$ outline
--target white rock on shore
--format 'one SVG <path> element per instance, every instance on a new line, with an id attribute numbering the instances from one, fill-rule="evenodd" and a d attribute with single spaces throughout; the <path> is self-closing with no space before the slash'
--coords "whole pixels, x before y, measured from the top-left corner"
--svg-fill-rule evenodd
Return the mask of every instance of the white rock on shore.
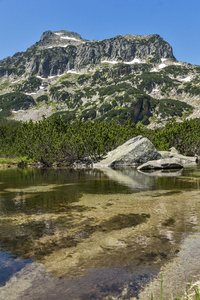
<path id="1" fill-rule="evenodd" d="M 106 167 L 111 166 L 109 167 L 124 166 L 136 166 L 140 164 L 144 163 L 150 160 L 154 160 L 159 159 L 161 158 L 161 154 L 157 151 L 153 144 L 148 139 L 141 136 L 137 136 L 129 140 L 125 143 L 112 151 L 108 152 L 108 153 L 104 159 L 97 163 L 94 163 L 93 167 Z"/>

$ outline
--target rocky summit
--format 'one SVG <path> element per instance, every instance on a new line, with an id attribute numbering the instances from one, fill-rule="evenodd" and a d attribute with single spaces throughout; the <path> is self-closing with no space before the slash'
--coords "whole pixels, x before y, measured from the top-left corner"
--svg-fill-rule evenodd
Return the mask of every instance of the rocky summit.
<path id="1" fill-rule="evenodd" d="M 157 34 L 140 36 L 128 34 L 124 36 L 119 35 L 113 38 L 97 41 L 84 39 L 77 33 L 62 30 L 53 32 L 49 31 L 44 32 L 39 41 L 23 52 L 17 53 L 0 61 L 0 118 L 6 118 L 24 121 L 31 120 L 35 121 L 39 120 L 44 116 L 61 115 L 67 122 L 75 119 L 88 120 L 98 120 L 117 121 L 123 125 L 129 118 L 131 122 L 140 123 L 153 127 L 161 126 L 168 120 L 172 118 L 180 119 L 200 117 L 200 66 L 194 65 L 179 61 L 174 57 L 172 47 Z"/>

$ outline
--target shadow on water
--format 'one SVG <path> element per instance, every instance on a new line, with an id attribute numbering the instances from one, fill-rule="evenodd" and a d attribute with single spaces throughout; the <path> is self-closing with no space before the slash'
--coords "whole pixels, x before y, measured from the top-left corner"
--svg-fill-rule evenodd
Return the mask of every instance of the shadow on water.
<path id="1" fill-rule="evenodd" d="M 129 299 L 138 295 L 139 290 L 160 271 L 160 267 L 169 261 L 173 261 L 181 251 L 181 243 L 186 235 L 195 232 L 199 232 L 200 212 L 200 167 L 195 167 L 179 171 L 167 172 L 143 173 L 131 168 L 116 170 L 108 168 L 99 170 L 91 169 L 83 170 L 61 169 L 24 169 L 0 170 L 0 266 L 1 270 L 0 281 L 0 295 L 10 295 L 16 288 L 16 283 L 13 283 L 13 276 L 17 276 L 17 282 L 21 284 L 21 294 L 12 299 L 39 299 L 46 295 L 51 299 L 103 299 L 110 296 L 123 299 Z M 44 270 L 33 266 L 33 260 L 39 262 Z M 30 284 L 24 285 L 24 277 Z M 46 268 L 50 274 L 43 273 Z M 52 275 L 57 277 L 52 281 Z"/>

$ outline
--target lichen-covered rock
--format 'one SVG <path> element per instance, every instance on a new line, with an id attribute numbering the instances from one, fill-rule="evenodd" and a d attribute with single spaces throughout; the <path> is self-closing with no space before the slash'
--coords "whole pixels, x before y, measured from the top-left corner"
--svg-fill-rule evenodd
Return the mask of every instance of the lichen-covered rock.
<path id="1" fill-rule="evenodd" d="M 108 152 L 107 156 L 101 161 L 98 163 L 94 164 L 94 167 L 99 167 L 108 166 L 112 167 L 121 166 L 134 166 L 145 163 L 146 162 L 150 160 L 156 160 L 161 158 L 161 156 L 155 148 L 153 144 L 148 139 L 141 136 L 137 136 L 137 137 L 131 139 L 122 145 L 116 148 L 115 150 Z"/>
<path id="2" fill-rule="evenodd" d="M 153 170 L 166 169 L 179 169 L 183 168 L 183 166 L 178 159 L 172 158 L 168 158 L 164 159 L 161 159 L 157 160 L 149 161 L 141 165 L 136 169 L 141 170 L 150 170 L 155 169 Z"/>

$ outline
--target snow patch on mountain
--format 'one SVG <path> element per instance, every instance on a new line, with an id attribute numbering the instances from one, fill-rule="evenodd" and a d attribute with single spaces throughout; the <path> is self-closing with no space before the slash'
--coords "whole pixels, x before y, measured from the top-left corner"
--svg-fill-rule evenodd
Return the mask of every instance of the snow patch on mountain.
<path id="1" fill-rule="evenodd" d="M 137 64 L 145 63 L 147 62 L 137 58 L 134 58 L 132 61 L 128 62 L 124 62 L 124 64 L 132 64 L 139 63 Z"/>
<path id="2" fill-rule="evenodd" d="M 131 64 L 129 65 L 134 64 L 138 63 L 138 64 L 142 63 L 146 63 L 146 61 L 136 58 L 132 59 L 134 60 L 128 62 L 126 61 L 113 61 L 105 60 L 101 61 L 101 63 L 105 63 L 116 64 L 122 63 L 127 64 Z"/>
<path id="3" fill-rule="evenodd" d="M 179 66 L 183 65 L 183 63 L 179 62 L 177 62 L 171 61 L 165 58 L 162 58 L 161 61 L 161 63 L 157 66 L 150 70 L 150 72 L 158 72 L 164 68 L 172 65 Z"/>
<path id="4" fill-rule="evenodd" d="M 167 65 L 163 63 L 159 65 L 158 68 L 161 69 L 166 67 Z"/>
<path id="5" fill-rule="evenodd" d="M 189 76 L 188 77 L 180 79 L 178 80 L 182 81 L 189 82 L 193 79 L 191 78 L 193 77 Z"/>
<path id="6" fill-rule="evenodd" d="M 72 40 L 77 41 L 81 41 L 77 39 L 76 38 L 64 36 L 60 36 L 62 40 L 63 39 Z"/>
<path id="7" fill-rule="evenodd" d="M 104 60 L 105 61 L 101 61 L 101 63 L 105 63 L 114 64 L 118 64 L 120 62 L 116 61 L 112 61 Z"/>
<path id="8" fill-rule="evenodd" d="M 77 39 L 77 38 L 64 35 L 62 32 L 55 32 L 53 33 L 61 38 L 59 39 L 75 41 L 81 43 L 85 43 L 85 41 L 80 40 L 82 39 Z"/>

